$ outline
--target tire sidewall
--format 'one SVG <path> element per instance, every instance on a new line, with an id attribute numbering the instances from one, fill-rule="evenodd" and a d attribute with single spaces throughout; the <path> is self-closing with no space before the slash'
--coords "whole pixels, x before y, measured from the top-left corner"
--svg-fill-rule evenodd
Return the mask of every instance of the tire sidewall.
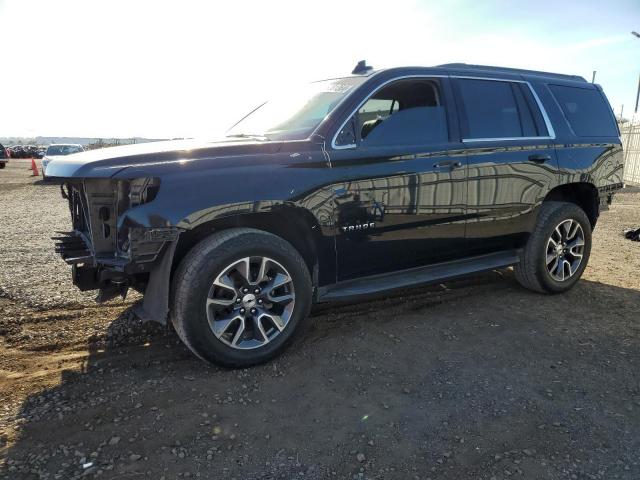
<path id="1" fill-rule="evenodd" d="M 184 333 L 193 349 L 206 360 L 230 366 L 245 366 L 261 363 L 275 356 L 285 348 L 295 334 L 306 321 L 311 306 L 311 284 L 308 271 L 301 260 L 291 253 L 287 255 L 286 251 L 287 245 L 291 252 L 295 252 L 292 246 L 278 237 L 256 233 L 242 234 L 242 243 L 231 239 L 219 245 L 212 245 L 209 251 L 204 251 L 204 260 L 182 277 L 189 286 L 186 296 L 178 305 L 174 315 L 182 315 Z M 248 256 L 263 256 L 271 258 L 282 265 L 289 273 L 292 279 L 295 293 L 295 306 L 285 330 L 263 347 L 247 350 L 236 349 L 225 344 L 215 336 L 210 328 L 206 312 L 206 301 L 213 281 L 221 274 L 223 269 L 235 261 Z M 273 240 L 283 244 L 278 246 Z"/>
<path id="2" fill-rule="evenodd" d="M 543 288 L 550 293 L 559 293 L 564 292 L 572 288 L 581 277 L 588 263 L 590 255 L 592 243 L 592 232 L 591 225 L 586 215 L 582 209 L 574 204 L 564 203 L 550 216 L 546 224 L 542 230 L 542 235 L 538 238 L 535 246 L 538 259 L 537 264 L 538 278 Z M 546 253 L 547 243 L 554 229 L 562 222 L 569 219 L 577 221 L 583 229 L 585 239 L 585 243 L 582 260 L 575 274 L 563 282 L 555 280 L 547 270 L 546 259 Z"/>

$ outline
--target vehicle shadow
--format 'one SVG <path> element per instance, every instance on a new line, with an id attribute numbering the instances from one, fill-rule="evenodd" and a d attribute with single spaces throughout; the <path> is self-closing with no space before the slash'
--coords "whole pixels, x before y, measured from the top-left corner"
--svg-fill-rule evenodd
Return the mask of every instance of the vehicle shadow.
<path id="1" fill-rule="evenodd" d="M 61 185 L 62 181 L 56 179 L 50 178 L 48 178 L 44 179 L 40 178 L 40 179 L 34 181 L 32 185 L 41 186 L 55 186 L 59 187 Z"/>
<path id="2" fill-rule="evenodd" d="M 606 478 L 639 478 L 640 425 L 639 328 L 636 321 L 640 295 L 638 291 L 582 280 L 572 291 L 560 296 L 537 295 L 517 287 L 511 271 L 500 271 L 394 294 L 378 300 L 315 308 L 312 329 L 275 362 L 249 369 L 231 370 L 205 364 L 191 355 L 170 328 L 138 321 L 129 307 L 110 323 L 105 334 L 88 339 L 88 355 L 81 368 L 62 370 L 59 383 L 32 394 L 23 402 L 16 418 L 17 435 L 4 452 L 0 474 L 12 479 L 93 477 L 108 478 L 353 478 L 500 478 L 519 473 L 521 478 L 549 478 L 572 473 L 581 478 L 604 471 Z"/>

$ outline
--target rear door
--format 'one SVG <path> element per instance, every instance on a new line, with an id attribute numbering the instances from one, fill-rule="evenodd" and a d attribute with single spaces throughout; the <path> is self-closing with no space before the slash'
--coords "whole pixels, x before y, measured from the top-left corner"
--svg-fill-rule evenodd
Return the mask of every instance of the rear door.
<path id="1" fill-rule="evenodd" d="M 527 82 L 518 79 L 506 80 L 487 78 L 456 77 L 452 79 L 461 123 L 462 139 L 466 151 L 468 167 L 467 196 L 467 219 L 466 234 L 468 255 L 481 254 L 521 247 L 526 241 L 536 219 L 537 208 L 551 188 L 556 185 L 558 167 L 553 142 L 554 132 L 532 86 Z"/>

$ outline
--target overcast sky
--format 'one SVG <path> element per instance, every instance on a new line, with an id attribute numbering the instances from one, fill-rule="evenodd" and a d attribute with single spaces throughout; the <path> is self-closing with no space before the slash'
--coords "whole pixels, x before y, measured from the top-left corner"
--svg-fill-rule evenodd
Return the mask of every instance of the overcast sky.
<path id="1" fill-rule="evenodd" d="M 640 69 L 640 40 L 629 33 L 640 30 L 640 0 L 576 1 L 484 1 L 368 0 L 283 1 L 95 0 L 0 0 L 0 57 L 3 63 L 0 78 L 0 136 L 25 136 L 170 137 L 212 135 L 222 131 L 284 84 L 349 74 L 357 60 L 364 59 L 377 68 L 404 65 L 431 65 L 460 62 L 527 68 L 582 75 L 590 80 L 593 69 L 598 71 L 596 81 L 602 85 L 617 114 L 624 103 L 625 116 L 631 116 Z"/>

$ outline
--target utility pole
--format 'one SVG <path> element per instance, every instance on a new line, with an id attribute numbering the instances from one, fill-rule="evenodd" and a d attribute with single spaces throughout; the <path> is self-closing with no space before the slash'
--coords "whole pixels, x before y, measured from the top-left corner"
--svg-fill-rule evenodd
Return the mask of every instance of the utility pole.
<path id="1" fill-rule="evenodd" d="M 639 77 L 636 99 L 634 113 L 634 117 L 636 116 L 635 115 L 638 111 L 638 106 L 640 98 L 640 75 Z M 631 34 L 636 37 L 640 39 L 640 33 L 636 32 L 637 31 L 632 31 Z M 632 118 L 632 124 L 633 122 L 634 118 L 633 120 Z"/>
<path id="2" fill-rule="evenodd" d="M 640 99 L 640 75 L 639 75 L 637 91 L 634 114 L 638 112 L 639 101 Z"/>
<path id="3" fill-rule="evenodd" d="M 640 95 L 640 77 L 639 77 L 637 94 L 636 97 L 635 109 L 626 132 L 626 143 L 625 140 L 625 135 L 622 136 L 623 154 L 623 162 L 624 166 L 623 174 L 623 179 L 626 172 L 624 170 L 627 170 L 629 155 L 630 155 L 629 148 L 634 132 L 635 117 L 637 113 L 638 109 L 638 102 Z M 640 33 L 633 31 L 630 33 L 635 37 L 640 39 Z M 639 160 L 636 155 L 636 161 Z"/>
<path id="4" fill-rule="evenodd" d="M 595 81 L 596 73 L 597 73 L 594 69 L 592 76 L 592 82 L 591 82 L 592 84 L 596 82 Z"/>
<path id="5" fill-rule="evenodd" d="M 624 105 L 623 103 L 621 107 L 620 117 L 620 121 L 622 124 L 623 113 L 624 109 Z"/>

